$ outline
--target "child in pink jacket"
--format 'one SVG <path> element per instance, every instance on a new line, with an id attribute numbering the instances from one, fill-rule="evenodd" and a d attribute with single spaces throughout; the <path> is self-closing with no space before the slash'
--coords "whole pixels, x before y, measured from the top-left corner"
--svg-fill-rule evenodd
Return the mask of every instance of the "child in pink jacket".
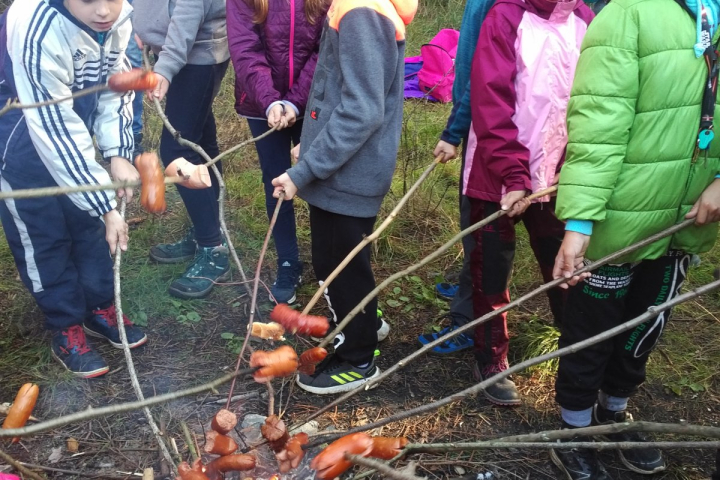
<path id="1" fill-rule="evenodd" d="M 477 244 L 470 257 L 473 282 L 473 308 L 476 319 L 510 302 L 508 288 L 515 250 L 515 224 L 522 220 L 528 231 L 531 245 L 545 281 L 552 281 L 552 267 L 564 233 L 564 225 L 553 215 L 554 203 L 548 196 L 531 203 L 524 197 L 553 185 L 564 158 L 567 136 L 565 121 L 567 104 L 582 40 L 594 13 L 580 0 L 559 1 L 539 0 L 499 0 L 492 8 L 483 24 L 473 62 L 470 85 L 472 122 L 464 171 L 465 194 L 471 201 L 471 223 L 475 223 L 501 209 L 509 213 L 472 234 Z M 502 314 L 476 328 L 474 343 L 476 362 L 474 370 L 476 378 L 480 380 L 507 369 L 508 337 L 506 315 Z M 518 405 L 521 399 L 513 382 L 506 379 L 486 389 L 484 393 L 491 402 L 500 405 Z M 556 324 L 560 324 L 563 298 L 558 289 L 547 293 Z"/>

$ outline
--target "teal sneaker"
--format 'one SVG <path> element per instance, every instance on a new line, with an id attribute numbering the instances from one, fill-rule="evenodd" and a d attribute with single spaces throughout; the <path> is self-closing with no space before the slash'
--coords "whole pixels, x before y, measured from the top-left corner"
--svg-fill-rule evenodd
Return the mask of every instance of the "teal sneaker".
<path id="1" fill-rule="evenodd" d="M 181 277 L 173 282 L 169 288 L 169 293 L 173 296 L 184 299 L 202 298 L 209 294 L 216 283 L 228 280 L 230 276 L 229 250 L 225 245 L 214 247 L 199 247 L 193 263 L 187 269 Z"/>
<path id="2" fill-rule="evenodd" d="M 194 258 L 197 250 L 197 244 L 195 240 L 195 232 L 194 227 L 190 227 L 183 238 L 177 242 L 166 244 L 161 244 L 154 246 L 150 249 L 150 258 L 156 262 L 166 264 L 186 262 Z"/>

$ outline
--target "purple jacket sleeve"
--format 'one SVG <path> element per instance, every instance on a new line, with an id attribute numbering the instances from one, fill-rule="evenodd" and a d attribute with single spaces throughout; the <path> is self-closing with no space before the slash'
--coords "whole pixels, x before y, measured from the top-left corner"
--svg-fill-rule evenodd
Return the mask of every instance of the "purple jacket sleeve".
<path id="1" fill-rule="evenodd" d="M 317 62 L 318 56 L 317 45 L 316 49 L 304 65 L 298 78 L 286 95 L 284 99 L 295 105 L 299 111 L 299 115 L 303 115 L 308 102 L 309 94 L 313 77 Z M 320 42 L 318 38 L 316 42 Z"/>
<path id="2" fill-rule="evenodd" d="M 518 139 L 518 129 L 512 118 L 515 111 L 516 98 L 515 79 L 517 74 L 515 44 L 517 33 L 517 27 L 497 6 L 491 10 L 483 24 L 472 64 L 471 79 L 471 111 L 473 126 L 477 139 L 477 150 L 475 154 L 475 163 L 479 162 L 494 176 L 501 179 L 507 191 L 532 190 L 529 169 L 529 151 Z"/>
<path id="3" fill-rule="evenodd" d="M 253 11 L 244 0 L 227 0 L 227 24 L 229 49 L 236 75 L 236 82 L 242 82 L 244 89 L 249 95 L 249 101 L 264 113 L 270 104 L 281 99 L 279 92 L 274 88 L 270 66 L 267 60 L 261 40 L 257 32 L 258 26 L 253 23 Z"/>

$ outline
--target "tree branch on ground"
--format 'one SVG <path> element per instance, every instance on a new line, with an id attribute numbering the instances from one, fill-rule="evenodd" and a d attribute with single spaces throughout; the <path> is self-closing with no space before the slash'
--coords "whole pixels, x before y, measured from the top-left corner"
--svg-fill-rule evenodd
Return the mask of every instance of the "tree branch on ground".
<path id="1" fill-rule="evenodd" d="M 16 460 L 11 456 L 2 450 L 0 450 L 0 459 L 6 462 L 14 468 L 23 475 L 34 480 L 45 480 L 44 478 L 37 474 L 33 472 Z"/>

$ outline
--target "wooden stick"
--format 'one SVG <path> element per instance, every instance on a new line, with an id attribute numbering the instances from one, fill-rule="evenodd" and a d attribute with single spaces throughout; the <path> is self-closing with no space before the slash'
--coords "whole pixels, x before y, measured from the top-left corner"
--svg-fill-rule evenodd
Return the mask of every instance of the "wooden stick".
<path id="1" fill-rule="evenodd" d="M 353 308 L 328 336 L 326 336 L 318 346 L 323 348 L 329 345 L 336 336 L 349 324 L 351 320 L 365 308 L 370 301 L 374 298 L 386 287 L 396 280 L 419 269 L 437 258 L 468 234 L 485 226 L 486 225 L 507 214 L 507 211 L 500 210 L 495 213 L 463 230 L 431 254 L 422 259 L 421 261 L 405 269 L 390 276 L 367 295 L 363 299 L 357 306 Z M 549 188 L 531 195 L 527 199 L 532 200 L 549 195 L 557 191 L 557 186 L 553 186 Z"/>
<path id="2" fill-rule="evenodd" d="M 9 429 L 0 429 L 0 438 L 20 436 L 24 436 L 50 430 L 74 423 L 110 415 L 128 412 L 163 403 L 187 396 L 193 395 L 214 389 L 219 386 L 230 381 L 233 377 L 251 374 L 257 370 L 256 368 L 247 368 L 236 373 L 231 373 L 210 382 L 186 389 L 147 398 L 142 401 L 129 402 L 97 408 L 89 407 L 85 410 L 59 417 L 21 428 Z"/>
<path id="3" fill-rule="evenodd" d="M 245 338 L 237 358 L 235 371 L 239 370 L 244 353 L 249 343 L 257 305 L 257 299 L 259 287 L 262 264 L 266 253 L 273 230 L 277 220 L 284 197 L 284 193 L 281 193 L 270 221 L 266 235 L 259 257 L 256 269 L 251 299 L 250 311 Z M 235 386 L 235 380 L 233 380 L 230 387 L 225 408 L 229 409 Z M 273 388 L 270 384 L 269 391 Z M 272 405 L 273 400 L 272 397 L 270 400 Z"/>
<path id="4" fill-rule="evenodd" d="M 192 462 L 193 462 L 199 458 L 199 454 L 195 447 L 195 442 L 191 432 L 185 422 L 181 422 L 181 425 L 185 439 L 186 444 L 188 448 Z"/>
<path id="5" fill-rule="evenodd" d="M 385 463 L 374 459 L 352 454 L 346 453 L 345 458 L 349 461 L 355 464 L 375 469 L 384 476 L 397 480 L 424 480 L 412 474 L 391 468 Z"/>
<path id="6" fill-rule="evenodd" d="M 331 283 L 339 274 L 360 251 L 368 245 L 378 239 L 381 233 L 387 228 L 410 198 L 440 162 L 443 157 L 441 154 L 430 164 L 419 178 L 405 194 L 381 225 L 370 235 L 364 238 L 329 275 L 315 293 L 302 312 L 302 314 L 308 314 Z M 326 346 L 330 340 L 323 341 L 322 346 Z"/>
<path id="7" fill-rule="evenodd" d="M 320 409 L 299 423 L 295 428 L 313 419 L 357 394 L 368 389 L 384 380 L 399 369 L 404 367 L 438 345 L 453 337 L 471 329 L 494 318 L 499 315 L 512 309 L 532 298 L 568 281 L 566 278 L 560 278 L 547 283 L 511 302 L 505 306 L 476 319 L 445 334 L 434 341 L 427 344 L 401 360 L 385 371 L 378 377 L 346 393 Z M 588 272 L 619 258 L 629 253 L 670 235 L 694 223 L 694 219 L 688 219 L 632 245 L 611 254 L 576 271 L 574 275 Z"/>
<path id="8" fill-rule="evenodd" d="M 14 468 L 19 472 L 24 475 L 35 480 L 44 480 L 44 478 L 28 469 L 20 462 L 16 460 L 11 456 L 2 450 L 0 450 L 0 458 L 6 462 Z"/>
<path id="9" fill-rule="evenodd" d="M 669 309 L 676 305 L 712 291 L 720 287 L 720 279 L 687 292 L 659 305 L 650 307 L 645 313 L 613 328 L 582 341 L 517 364 L 464 390 L 434 402 L 401 412 L 376 422 L 371 423 L 350 429 L 344 432 L 329 435 L 330 439 L 340 437 L 352 433 L 370 430 L 397 421 L 417 415 L 429 412 L 456 401 L 478 393 L 498 381 L 524 369 L 552 359 L 576 352 L 595 344 L 599 343 L 638 326 L 655 317 L 660 313 Z M 310 443 L 307 448 L 326 442 L 328 438 L 323 435 L 323 440 L 316 440 Z"/>
<path id="10" fill-rule="evenodd" d="M 118 329 L 126 362 L 132 386 L 139 401 L 143 401 L 145 398 L 140 386 L 126 334 L 122 306 L 120 271 L 122 254 L 123 253 L 118 244 L 115 251 L 114 272 L 114 289 L 116 317 Z M 175 476 L 179 475 L 172 457 L 164 441 L 161 433 L 148 407 L 144 407 L 143 411 L 153 434 L 165 459 L 170 466 Z M 120 207 L 120 214 L 123 220 L 125 219 L 126 203 L 126 197 L 122 197 Z"/>
<path id="11" fill-rule="evenodd" d="M 111 191 L 128 187 L 141 187 L 141 180 L 135 181 L 119 181 L 106 184 L 98 184 L 58 187 L 48 187 L 28 189 L 21 189 L 12 191 L 0 192 L 0 200 L 38 198 L 52 196 L 66 195 L 72 193 L 99 191 Z M 187 177 L 165 177 L 164 182 L 166 185 L 180 183 L 184 181 Z"/>
<path id="12" fill-rule="evenodd" d="M 9 99 L 5 106 L 0 111 L 0 117 L 12 110 L 21 109 L 41 108 L 41 107 L 60 103 L 82 97 L 92 94 L 104 91 L 110 88 L 106 85 L 97 85 L 92 87 L 80 90 L 71 95 L 40 102 L 28 104 L 21 104 L 16 98 L 15 100 Z"/>

